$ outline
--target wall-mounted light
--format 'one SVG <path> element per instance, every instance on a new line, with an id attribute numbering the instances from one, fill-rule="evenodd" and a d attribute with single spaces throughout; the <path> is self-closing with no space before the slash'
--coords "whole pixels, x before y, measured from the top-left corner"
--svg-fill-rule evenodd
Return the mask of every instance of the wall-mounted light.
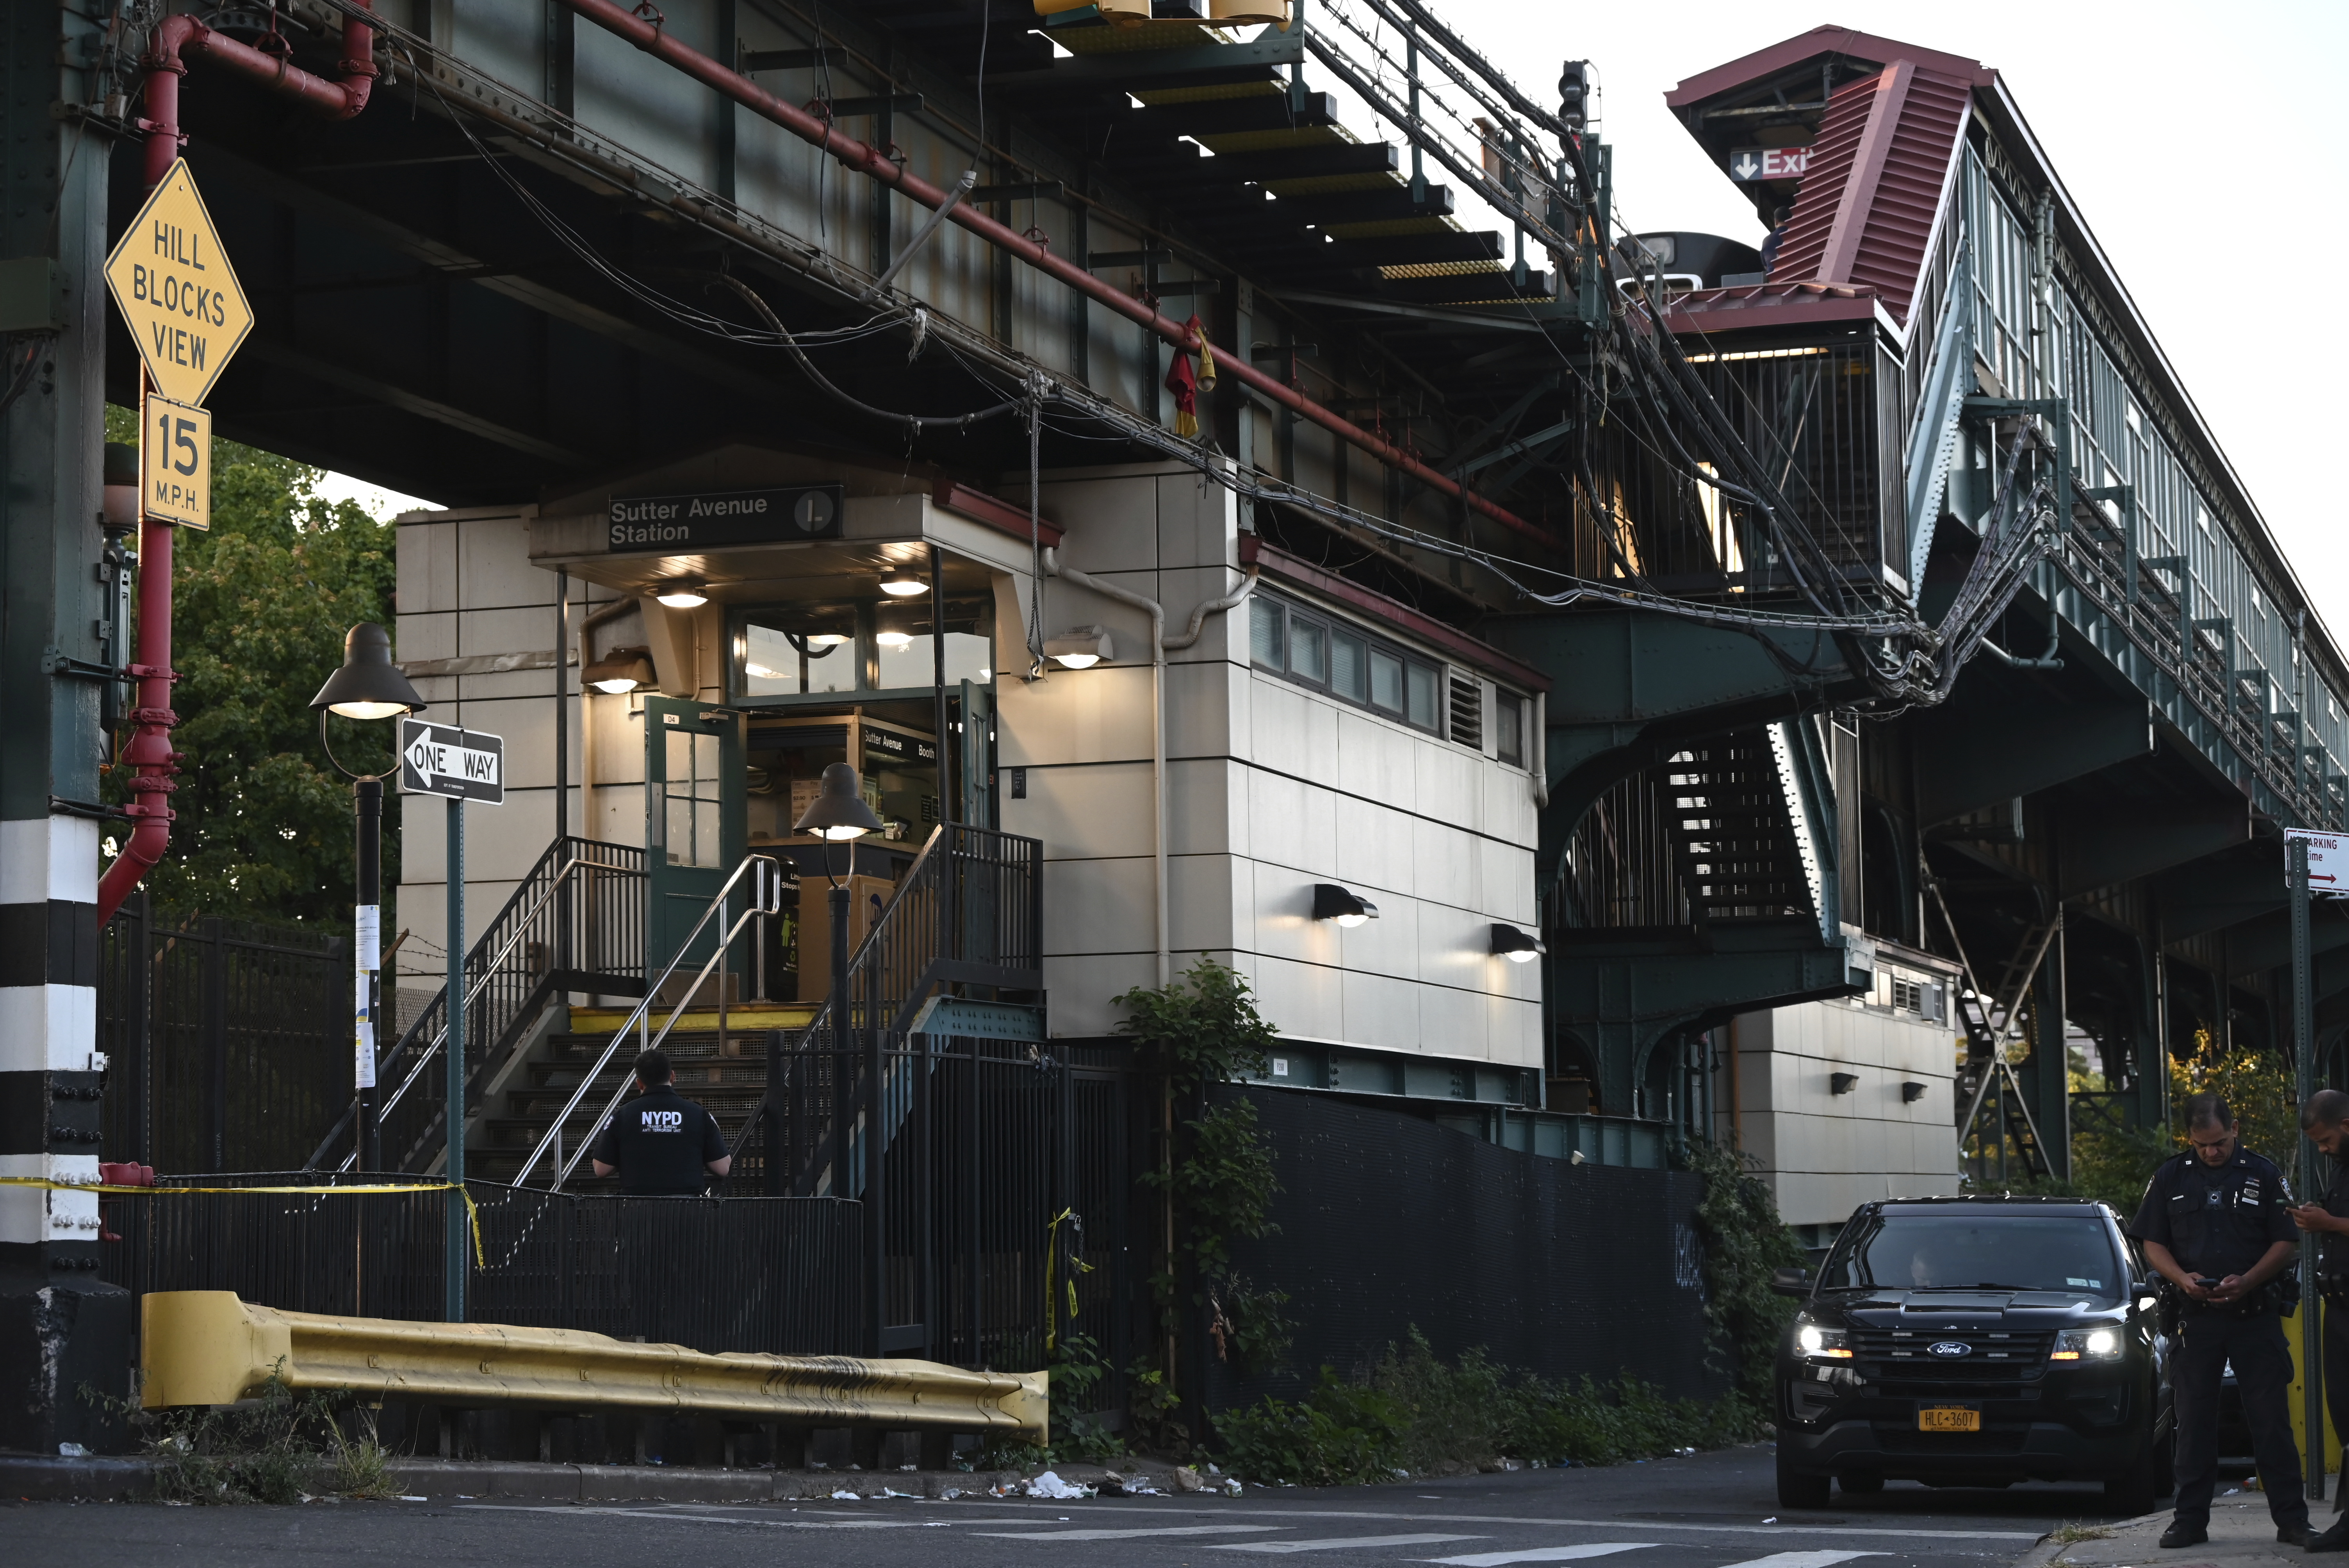
<path id="1" fill-rule="evenodd" d="M 1114 646 L 1110 634 L 1098 624 L 1073 627 L 1062 635 L 1047 639 L 1044 645 L 1044 654 L 1069 669 L 1084 669 L 1114 656 Z"/>
<path id="2" fill-rule="evenodd" d="M 806 634 L 803 640 L 810 648 L 828 648 L 844 645 L 852 640 L 850 634 L 838 633 L 813 633 Z"/>
<path id="3" fill-rule="evenodd" d="M 588 665 L 582 674 L 585 683 L 605 694 L 621 695 L 652 685 L 655 678 L 647 647 L 623 647 L 612 648 L 602 657 Z"/>
<path id="4" fill-rule="evenodd" d="M 1369 920 L 1378 918 L 1379 912 L 1375 903 L 1339 884 L 1317 883 L 1313 890 L 1313 920 L 1333 920 L 1342 928 L 1358 927 Z"/>
<path id="5" fill-rule="evenodd" d="M 929 591 L 929 584 L 919 577 L 901 570 L 893 573 L 879 583 L 882 592 L 892 596 L 903 598 L 917 596 Z"/>
<path id="6" fill-rule="evenodd" d="M 912 634 L 896 630 L 886 630 L 876 633 L 875 639 L 878 645 L 884 648 L 899 649 L 909 646 L 914 639 Z"/>
<path id="7" fill-rule="evenodd" d="M 682 610 L 697 608 L 708 602 L 706 585 L 697 579 L 682 578 L 671 582 L 657 589 L 654 595 L 658 602 L 667 607 Z"/>
<path id="8" fill-rule="evenodd" d="M 1840 1095 L 1853 1092 L 1858 1080 L 1857 1074 L 1845 1072 L 1830 1073 L 1830 1089 L 1832 1094 Z"/>
<path id="9" fill-rule="evenodd" d="M 1493 923 L 1490 928 L 1490 951 L 1494 955 L 1502 956 L 1517 963 L 1529 962 L 1546 952 L 1546 947 L 1537 935 L 1505 923 Z"/>
<path id="10" fill-rule="evenodd" d="M 1928 1091 L 1928 1085 L 1922 1082 L 1911 1080 L 1901 1083 L 1901 1097 L 1904 1103 L 1912 1103 L 1922 1099 Z"/>

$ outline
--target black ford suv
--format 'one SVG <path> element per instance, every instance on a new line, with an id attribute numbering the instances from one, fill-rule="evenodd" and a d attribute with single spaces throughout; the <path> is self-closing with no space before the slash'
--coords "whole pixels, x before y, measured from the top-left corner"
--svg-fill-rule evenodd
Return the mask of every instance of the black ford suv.
<path id="1" fill-rule="evenodd" d="M 2111 1506 L 2128 1514 L 2148 1511 L 2171 1488 L 2174 1434 L 2152 1289 L 2116 1216 L 2104 1204 L 2075 1200 L 1983 1197 L 1871 1202 L 1854 1212 L 1814 1281 L 1807 1271 L 1781 1270 L 1773 1288 L 1805 1300 L 1782 1340 L 1775 1368 L 1777 1491 L 1782 1507 L 1825 1507 L 1831 1478 L 1851 1493 L 1877 1492 L 1889 1477 L 1943 1486 L 2002 1486 L 2024 1480 L 2101 1480 Z"/>

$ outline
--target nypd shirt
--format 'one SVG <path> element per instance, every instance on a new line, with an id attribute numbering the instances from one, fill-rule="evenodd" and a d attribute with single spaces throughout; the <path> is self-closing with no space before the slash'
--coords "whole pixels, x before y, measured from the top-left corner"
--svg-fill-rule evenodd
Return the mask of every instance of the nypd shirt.
<path id="1" fill-rule="evenodd" d="M 2227 1164 L 2214 1169 L 2204 1165 L 2191 1150 L 2163 1162 L 2151 1180 L 2142 1206 L 2128 1230 L 2138 1239 L 2168 1246 L 2182 1268 L 2219 1278 L 2249 1271 L 2276 1242 L 2294 1242 L 2299 1234 L 2286 1210 L 2292 1201 L 2283 1172 L 2267 1159 L 2239 1148 Z"/>
<path id="2" fill-rule="evenodd" d="M 709 1181 L 706 1165 L 725 1157 L 728 1151 L 713 1115 L 665 1085 L 627 1099 L 616 1110 L 592 1149 L 593 1159 L 616 1168 L 624 1192 L 636 1195 L 690 1194 L 703 1192 Z"/>

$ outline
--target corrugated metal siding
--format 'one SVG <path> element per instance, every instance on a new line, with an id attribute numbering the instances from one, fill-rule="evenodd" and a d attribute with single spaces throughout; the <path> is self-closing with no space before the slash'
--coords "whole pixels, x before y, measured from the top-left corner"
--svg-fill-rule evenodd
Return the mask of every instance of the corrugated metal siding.
<path id="1" fill-rule="evenodd" d="M 1883 72 L 1846 86 L 1831 98 L 1771 281 L 1807 280 L 1848 284 L 1875 290 L 1895 318 L 1906 323 L 1966 114 L 1971 91 L 1964 81 L 1899 62 Z"/>

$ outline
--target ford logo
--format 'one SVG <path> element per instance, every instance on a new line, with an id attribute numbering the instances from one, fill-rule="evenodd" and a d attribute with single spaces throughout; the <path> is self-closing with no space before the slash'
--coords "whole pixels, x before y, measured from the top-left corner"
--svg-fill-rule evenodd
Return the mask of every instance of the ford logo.
<path id="1" fill-rule="evenodd" d="M 1952 1358 L 1969 1356 L 1971 1350 L 1971 1345 L 1965 1342 L 1951 1340 L 1934 1342 L 1928 1348 L 1930 1354 L 1937 1357 Z"/>

